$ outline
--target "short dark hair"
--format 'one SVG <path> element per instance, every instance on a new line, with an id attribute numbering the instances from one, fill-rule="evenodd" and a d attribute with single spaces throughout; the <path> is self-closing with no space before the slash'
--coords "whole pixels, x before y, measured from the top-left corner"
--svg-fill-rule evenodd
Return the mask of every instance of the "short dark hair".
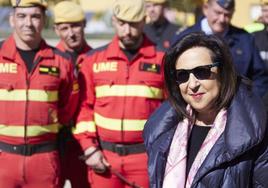
<path id="1" fill-rule="evenodd" d="M 164 72 L 165 86 L 167 91 L 168 99 L 176 110 L 181 120 L 184 117 L 188 117 L 186 110 L 186 103 L 181 95 L 179 91 L 179 86 L 176 82 L 176 78 L 175 73 L 177 60 L 181 55 L 185 51 L 194 47 L 204 47 L 210 50 L 211 54 L 211 58 L 212 62 L 219 62 L 218 71 L 219 75 L 217 79 L 218 79 L 221 84 L 220 89 L 220 93 L 216 101 L 215 105 L 215 109 L 218 111 L 223 108 L 229 105 L 236 91 L 237 79 L 237 74 L 234 67 L 231 54 L 228 47 L 221 38 L 214 35 L 207 35 L 202 32 L 195 32 L 197 33 L 192 33 L 185 36 L 170 49 L 166 53 L 163 60 L 164 66 Z"/>

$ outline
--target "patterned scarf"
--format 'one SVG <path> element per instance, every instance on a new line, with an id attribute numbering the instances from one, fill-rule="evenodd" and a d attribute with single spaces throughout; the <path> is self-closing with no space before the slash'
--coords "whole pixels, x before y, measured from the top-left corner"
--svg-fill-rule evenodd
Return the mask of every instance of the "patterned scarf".
<path id="1" fill-rule="evenodd" d="M 187 149 L 187 144 L 193 125 L 187 118 L 180 122 L 177 127 L 171 144 L 169 154 L 167 160 L 164 179 L 163 188 L 190 188 L 194 178 L 199 168 L 204 161 L 209 152 L 219 137 L 223 132 L 225 128 L 227 117 L 227 111 L 223 108 L 217 115 L 213 124 L 200 148 L 194 161 L 190 169 L 187 179 L 186 178 L 186 171 Z M 188 105 L 186 110 L 192 114 L 192 111 Z"/>

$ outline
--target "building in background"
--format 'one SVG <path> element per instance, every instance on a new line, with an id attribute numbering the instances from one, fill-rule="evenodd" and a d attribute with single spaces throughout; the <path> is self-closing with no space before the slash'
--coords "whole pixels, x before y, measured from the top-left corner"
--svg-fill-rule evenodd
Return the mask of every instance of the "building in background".
<path id="1" fill-rule="evenodd" d="M 233 24 L 240 27 L 244 27 L 249 24 L 256 21 L 259 17 L 261 15 L 260 0 L 236 0 L 236 10 L 234 15 L 232 21 Z"/>
<path id="2" fill-rule="evenodd" d="M 92 33 L 113 32 L 111 25 L 111 12 L 110 10 L 113 0 L 70 0 L 81 4 L 87 16 L 88 23 L 86 30 L 87 33 Z M 192 25 L 194 22 L 194 14 L 198 16 L 198 9 L 204 0 L 184 0 L 180 1 L 174 0 L 169 0 L 174 7 L 171 14 L 167 15 L 169 16 L 172 14 L 171 18 L 177 22 L 181 25 Z M 237 26 L 242 27 L 248 25 L 257 20 L 261 12 L 259 4 L 260 0 L 236 0 L 236 10 L 232 20 L 232 23 Z M 5 17 L 7 11 L 1 8 L 1 7 L 10 5 L 10 0 L 0 0 L 0 32 L 2 27 L 7 27 L 8 19 L 7 21 Z M 49 4 L 51 8 L 58 2 L 62 0 L 48 0 Z M 187 12 L 182 12 L 183 10 L 187 10 Z M 173 11 L 178 10 L 180 11 Z"/>

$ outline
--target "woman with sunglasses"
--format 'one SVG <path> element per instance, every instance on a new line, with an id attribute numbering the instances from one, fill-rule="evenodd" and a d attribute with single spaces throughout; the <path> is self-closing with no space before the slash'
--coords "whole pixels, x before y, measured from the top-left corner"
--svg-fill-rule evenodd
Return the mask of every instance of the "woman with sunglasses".
<path id="1" fill-rule="evenodd" d="M 250 81 L 238 77 L 234 69 L 229 51 L 224 43 L 215 36 L 198 33 L 192 33 L 184 38 L 166 53 L 164 60 L 164 75 L 168 99 L 151 117 L 146 124 L 143 134 L 148 155 L 148 159 L 151 188 L 233 188 L 260 187 L 268 187 L 268 151 L 267 146 L 268 142 L 266 114 L 261 100 L 253 94 L 250 88 Z"/>

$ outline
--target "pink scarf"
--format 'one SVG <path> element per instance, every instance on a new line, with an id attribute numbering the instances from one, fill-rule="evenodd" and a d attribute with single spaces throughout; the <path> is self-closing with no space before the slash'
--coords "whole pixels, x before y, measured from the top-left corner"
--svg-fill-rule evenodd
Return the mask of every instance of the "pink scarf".
<path id="1" fill-rule="evenodd" d="M 163 188 L 190 188 L 194 178 L 199 168 L 205 159 L 211 149 L 219 137 L 223 132 L 225 128 L 227 116 L 226 110 L 222 109 L 217 115 L 214 122 L 197 155 L 192 165 L 186 180 L 186 170 L 187 148 L 187 144 L 193 124 L 186 118 L 178 124 L 177 128 L 174 135 L 170 148 L 169 154 L 167 160 L 164 179 Z M 187 111 L 192 112 L 188 105 Z"/>

